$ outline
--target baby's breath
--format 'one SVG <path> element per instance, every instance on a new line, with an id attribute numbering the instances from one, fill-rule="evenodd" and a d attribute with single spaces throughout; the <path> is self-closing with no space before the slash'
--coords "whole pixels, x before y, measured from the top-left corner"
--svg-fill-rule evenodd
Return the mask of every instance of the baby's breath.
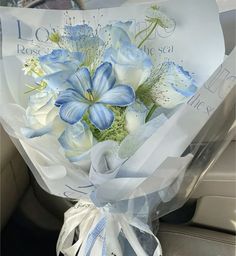
<path id="1" fill-rule="evenodd" d="M 118 107 L 111 107 L 109 108 L 113 111 L 115 118 L 111 127 L 107 129 L 102 131 L 98 129 L 93 125 L 92 125 L 87 116 L 84 117 L 84 121 L 89 125 L 91 132 L 92 130 L 93 135 L 99 142 L 107 140 L 112 140 L 116 141 L 120 143 L 128 134 L 128 132 L 126 129 L 125 110 L 124 108 Z"/>
<path id="2" fill-rule="evenodd" d="M 43 76 L 44 74 L 44 72 L 41 67 L 39 63 L 39 60 L 38 59 L 34 57 L 35 58 L 31 58 L 27 59 L 23 67 L 23 72 L 24 70 L 25 75 L 29 75 L 33 76 L 34 75 L 39 76 Z"/>

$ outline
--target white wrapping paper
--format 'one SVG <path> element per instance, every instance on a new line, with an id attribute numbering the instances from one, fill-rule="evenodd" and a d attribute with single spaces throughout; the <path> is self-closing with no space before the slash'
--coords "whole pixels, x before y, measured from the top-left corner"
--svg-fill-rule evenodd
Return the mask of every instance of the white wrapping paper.
<path id="1" fill-rule="evenodd" d="M 142 131 L 138 131 L 133 135 L 140 139 L 131 157 L 127 157 L 127 152 L 115 142 L 108 141 L 97 144 L 91 151 L 91 166 L 89 170 L 74 165 L 67 160 L 59 149 L 59 144 L 56 138 L 50 135 L 32 139 L 27 139 L 22 135 L 21 130 L 24 125 L 26 98 L 24 94 L 24 85 L 27 81 L 21 70 L 22 63 L 28 56 L 36 56 L 49 52 L 53 46 L 48 42 L 48 36 L 52 28 L 62 29 L 65 24 L 76 24 L 85 21 L 95 28 L 99 25 L 104 25 L 115 20 L 134 20 L 134 32 L 141 29 L 145 24 L 144 20 L 145 14 L 144 9 L 148 8 L 148 4 L 112 9 L 106 9 L 86 11 L 52 11 L 0 8 L 2 33 L 1 88 L 5 92 L 1 94 L 0 119 L 4 128 L 12 137 L 18 149 L 27 161 L 40 185 L 49 193 L 62 197 L 75 199 L 79 202 L 65 214 L 65 221 L 58 242 L 57 253 L 62 252 L 66 255 L 71 256 L 95 255 L 99 251 L 100 255 L 118 255 L 159 256 L 162 252 L 158 239 L 154 236 L 147 223 L 149 214 L 154 211 L 163 203 L 171 201 L 179 190 L 187 170 L 195 156 L 193 152 L 185 153 L 187 149 L 216 113 L 227 97 L 229 109 L 235 102 L 235 97 L 229 97 L 235 93 L 236 73 L 235 63 L 236 48 L 222 64 L 224 53 L 224 41 L 218 17 L 216 3 L 212 0 L 176 0 L 162 2 L 160 6 L 174 21 L 176 25 L 172 30 L 158 29 L 151 39 L 144 45 L 144 50 L 151 55 L 160 63 L 166 60 L 171 60 L 181 64 L 187 69 L 193 72 L 199 87 L 197 93 L 170 116 L 164 115 L 157 117 L 155 125 L 150 128 L 150 133 L 146 137 L 138 136 Z M 73 244 L 75 230 L 79 230 L 79 239 Z M 147 243 L 142 244 L 142 237 L 150 241 L 151 246 Z"/>
<path id="2" fill-rule="evenodd" d="M 99 25 L 104 25 L 115 20 L 134 21 L 134 32 L 141 29 L 145 24 L 145 10 L 151 5 L 147 4 L 127 7 L 84 11 L 58 11 L 44 10 L 34 10 L 11 8 L 1 8 L 2 44 L 3 52 L 2 69 L 5 79 L 2 84 L 10 93 L 11 97 L 2 97 L 1 103 L 10 102 L 19 104 L 24 107 L 28 96 L 24 94 L 26 79 L 21 69 L 23 60 L 32 55 L 44 54 L 50 50 L 52 46 L 48 41 L 48 35 L 52 28 L 62 29 L 65 24 L 76 24 L 85 21 L 95 28 Z M 160 3 L 160 7 L 172 18 L 177 25 L 170 31 L 162 29 L 158 29 L 151 39 L 145 44 L 144 49 L 160 63 L 165 60 L 172 60 L 182 64 L 185 68 L 193 72 L 199 86 L 206 80 L 221 63 L 224 55 L 224 42 L 218 16 L 217 5 L 213 0 L 201 1 L 174 0 Z M 82 170 L 75 172 L 75 167 L 62 158 L 61 154 L 58 150 L 59 144 L 57 140 L 51 136 L 46 135 L 45 138 L 35 138 L 30 140 L 23 138 L 20 133 L 23 123 L 24 109 L 11 105 L 12 111 L 17 113 L 17 120 L 3 114 L 8 123 L 8 131 L 12 127 L 10 135 L 20 138 L 24 149 L 35 167 L 34 172 L 37 177 L 40 172 L 41 181 L 50 193 L 65 197 L 76 198 L 91 191 L 91 183 Z M 155 135 L 148 140 L 155 143 L 144 144 L 133 158 L 134 160 L 142 151 L 146 154 L 141 160 L 146 161 L 155 151 L 153 147 L 158 146 Z M 161 149 L 162 155 L 151 164 L 150 175 L 165 160 L 165 156 L 178 157 L 181 153 L 171 153 L 167 147 Z M 135 168 L 141 168 L 139 160 L 132 164 L 133 160 L 129 159 L 119 172 L 119 176 L 130 176 Z M 174 116 L 160 131 L 166 132 L 174 125 L 180 114 Z M 144 168 L 136 176 L 147 177 Z M 46 140 L 51 149 L 44 148 Z M 185 47 L 185 45 L 194 45 L 194 47 Z M 10 108 L 4 104 L 2 108 Z M 192 140 L 185 141 L 186 145 Z M 160 141 L 161 136 L 156 133 Z M 147 162 L 146 169 L 150 167 Z M 176 151 L 180 145 L 176 145 Z M 185 149 L 183 145 L 180 151 Z M 32 14 L 35 18 L 32 21 Z M 189 128 L 184 127 L 184 131 Z"/>

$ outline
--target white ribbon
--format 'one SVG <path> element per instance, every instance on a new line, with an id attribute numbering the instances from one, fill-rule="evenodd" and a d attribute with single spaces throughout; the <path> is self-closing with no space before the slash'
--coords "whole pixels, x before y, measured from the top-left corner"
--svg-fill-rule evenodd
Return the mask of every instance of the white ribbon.
<path id="1" fill-rule="evenodd" d="M 108 207 L 98 208 L 91 202 L 87 200 L 79 200 L 76 204 L 65 213 L 64 223 L 59 236 L 57 244 L 57 255 L 59 256 L 60 252 L 67 256 L 90 256 L 97 255 L 106 256 L 108 255 L 123 256 L 122 249 L 118 239 L 120 232 L 122 232 L 137 256 L 161 256 L 162 252 L 161 246 L 159 241 L 152 232 L 149 227 L 149 226 L 137 219 L 128 220 L 124 214 L 113 214 L 108 211 Z M 143 233 L 153 236 L 157 244 L 154 254 L 150 255 L 145 251 L 140 243 L 134 230 L 135 227 Z M 78 240 L 74 243 L 74 236 L 77 228 L 79 229 Z"/>

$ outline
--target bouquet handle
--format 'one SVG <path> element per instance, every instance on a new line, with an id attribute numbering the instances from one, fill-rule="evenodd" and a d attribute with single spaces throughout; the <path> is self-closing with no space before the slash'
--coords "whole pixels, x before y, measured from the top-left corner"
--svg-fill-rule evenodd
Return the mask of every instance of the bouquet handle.
<path id="1" fill-rule="evenodd" d="M 57 244 L 57 256 L 62 253 L 66 256 L 68 255 L 73 256 L 90 256 L 92 251 L 96 246 L 96 251 L 101 251 L 103 256 L 109 255 L 118 256 L 123 255 L 121 247 L 118 240 L 119 233 L 121 232 L 132 248 L 136 255 L 141 256 L 148 256 L 140 242 L 134 229 L 138 229 L 143 235 L 152 236 L 156 243 L 156 247 L 152 256 L 162 256 L 162 249 L 159 240 L 152 232 L 148 225 L 145 224 L 141 221 L 135 218 L 131 220 L 124 214 L 114 214 L 109 212 L 109 207 L 107 206 L 98 209 L 90 200 L 79 200 L 76 204 L 65 213 L 64 225 L 63 226 L 60 233 Z M 74 243 L 74 236 L 78 228 L 79 230 L 79 239 Z M 111 230 L 113 234 L 111 236 Z"/>

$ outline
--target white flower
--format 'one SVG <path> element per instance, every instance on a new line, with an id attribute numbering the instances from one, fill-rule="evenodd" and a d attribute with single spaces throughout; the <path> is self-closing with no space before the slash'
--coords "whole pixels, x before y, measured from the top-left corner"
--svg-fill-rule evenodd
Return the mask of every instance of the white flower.
<path id="1" fill-rule="evenodd" d="M 166 62 L 162 64 L 162 65 L 158 73 L 155 78 L 156 80 L 151 90 L 152 99 L 159 105 L 165 108 L 173 108 L 179 104 L 184 102 L 195 93 L 197 89 L 195 81 L 189 72 L 184 70 L 183 67 L 178 65 L 173 62 Z"/>
<path id="2" fill-rule="evenodd" d="M 79 122 L 73 125 L 68 125 L 58 140 L 65 152 L 65 156 L 72 162 L 78 162 L 82 160 L 83 160 L 89 156 L 90 150 L 96 142 L 94 138 L 92 133 L 87 125 L 83 122 Z"/>
<path id="3" fill-rule="evenodd" d="M 136 130 L 145 123 L 145 119 L 147 115 L 148 111 L 148 110 L 145 106 L 145 105 L 140 102 L 135 102 L 135 103 L 128 107 L 127 106 L 126 113 L 126 117 L 125 115 L 126 121 L 126 130 L 130 133 Z"/>
<path id="4" fill-rule="evenodd" d="M 150 75 L 152 67 L 152 62 L 149 56 L 142 50 L 133 45 L 128 43 L 129 44 L 122 44 L 120 48 L 116 49 L 114 48 L 110 48 L 106 51 L 104 56 L 104 60 L 109 62 L 112 64 L 118 83 L 123 84 L 131 85 L 136 91 L 139 86 L 145 82 Z"/>
<path id="5" fill-rule="evenodd" d="M 34 137 L 41 136 L 52 131 L 53 129 L 53 124 L 55 120 L 58 115 L 58 108 L 55 107 L 55 94 L 50 91 L 46 91 L 44 92 L 40 92 L 31 96 L 30 95 L 29 104 L 26 110 L 26 125 L 27 127 L 22 129 L 23 134 L 27 137 L 31 138 Z M 54 127 L 57 128 L 59 127 Z"/>
<path id="6" fill-rule="evenodd" d="M 166 29 L 169 28 L 171 28 L 176 25 L 175 24 L 173 20 L 168 17 L 167 15 L 160 11 L 158 7 L 155 5 L 148 9 L 147 16 L 147 20 L 150 22 L 158 22 L 159 26 Z"/>
<path id="7" fill-rule="evenodd" d="M 117 49 L 123 44 L 132 43 L 134 42 L 134 35 L 132 31 L 134 25 L 132 21 L 123 22 L 119 21 L 112 24 L 107 25 L 99 30 L 99 37 L 104 41 L 107 48 L 110 47 Z"/>

